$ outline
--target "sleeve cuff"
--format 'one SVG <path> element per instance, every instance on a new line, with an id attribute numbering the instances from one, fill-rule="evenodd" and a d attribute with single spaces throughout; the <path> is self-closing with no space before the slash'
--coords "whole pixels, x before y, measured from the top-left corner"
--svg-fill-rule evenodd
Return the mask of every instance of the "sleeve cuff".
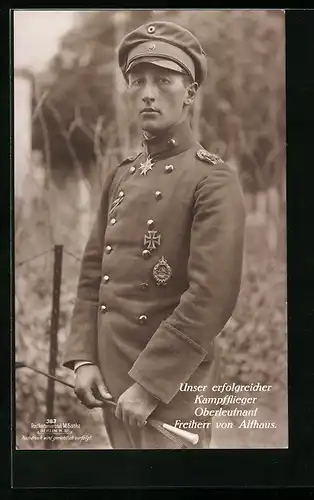
<path id="1" fill-rule="evenodd" d="M 74 363 L 74 374 L 78 368 L 85 365 L 94 365 L 94 363 L 90 361 L 78 361 Z"/>
<path id="2" fill-rule="evenodd" d="M 202 347 L 167 323 L 162 324 L 140 355 L 129 372 L 129 376 L 144 387 L 149 392 L 162 402 L 168 404 L 178 392 L 181 384 L 187 381 L 208 353 Z"/>
<path id="3" fill-rule="evenodd" d="M 75 362 L 79 360 L 89 361 L 94 364 L 98 364 L 97 349 L 97 329 L 98 303 L 86 301 L 81 299 L 77 299 L 74 310 L 71 323 L 71 331 L 65 346 L 65 353 L 62 364 L 70 369 L 74 369 Z"/>

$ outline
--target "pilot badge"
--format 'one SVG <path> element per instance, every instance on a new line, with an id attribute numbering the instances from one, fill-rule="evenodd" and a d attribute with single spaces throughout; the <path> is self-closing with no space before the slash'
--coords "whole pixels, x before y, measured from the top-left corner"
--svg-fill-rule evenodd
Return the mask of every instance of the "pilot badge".
<path id="1" fill-rule="evenodd" d="M 165 286 L 169 280 L 172 274 L 172 270 L 166 259 L 162 256 L 154 267 L 153 270 L 153 276 L 158 286 L 163 285 Z"/>

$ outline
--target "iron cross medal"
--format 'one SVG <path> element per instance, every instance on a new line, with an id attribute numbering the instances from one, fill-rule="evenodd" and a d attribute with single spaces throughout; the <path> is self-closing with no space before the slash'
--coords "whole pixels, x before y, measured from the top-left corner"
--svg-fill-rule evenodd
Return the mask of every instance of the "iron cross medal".
<path id="1" fill-rule="evenodd" d="M 150 230 L 147 232 L 149 233 L 144 235 L 144 243 L 145 247 L 147 244 L 147 249 L 150 250 L 156 250 L 159 245 L 160 247 L 161 239 L 161 235 L 155 230 Z"/>
<path id="2" fill-rule="evenodd" d="M 151 157 L 149 155 L 144 163 L 143 161 L 138 169 L 142 172 L 140 172 L 140 175 L 147 175 L 148 171 L 152 170 L 152 168 L 154 165 L 154 164 Z"/>

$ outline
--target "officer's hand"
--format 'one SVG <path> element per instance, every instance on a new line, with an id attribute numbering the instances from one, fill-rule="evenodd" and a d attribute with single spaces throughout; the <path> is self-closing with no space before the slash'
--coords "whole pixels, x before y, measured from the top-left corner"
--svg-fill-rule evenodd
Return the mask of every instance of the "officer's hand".
<path id="1" fill-rule="evenodd" d="M 103 406 L 103 402 L 112 398 L 112 397 L 105 385 L 99 368 L 95 365 L 83 365 L 77 369 L 76 374 L 75 387 L 74 392 L 83 404 L 90 409 Z"/>
<path id="2" fill-rule="evenodd" d="M 158 404 L 158 400 L 138 383 L 135 383 L 123 393 L 118 400 L 115 415 L 125 423 L 133 426 L 137 426 L 141 427 L 145 425 L 147 419 L 157 406 Z"/>

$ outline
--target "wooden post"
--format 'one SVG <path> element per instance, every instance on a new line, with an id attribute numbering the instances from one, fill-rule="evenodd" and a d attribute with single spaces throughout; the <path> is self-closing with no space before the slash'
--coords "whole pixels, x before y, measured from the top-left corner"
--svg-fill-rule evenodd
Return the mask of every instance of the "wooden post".
<path id="1" fill-rule="evenodd" d="M 50 338 L 49 369 L 49 374 L 55 377 L 58 353 L 58 334 L 59 322 L 60 298 L 62 267 L 63 245 L 55 245 L 54 250 L 54 260 L 53 283 L 52 310 L 51 315 Z M 54 379 L 48 379 L 46 403 L 46 419 L 54 419 L 54 405 L 55 383 Z M 45 449 L 51 448 L 52 440 L 48 439 L 45 442 Z"/>

